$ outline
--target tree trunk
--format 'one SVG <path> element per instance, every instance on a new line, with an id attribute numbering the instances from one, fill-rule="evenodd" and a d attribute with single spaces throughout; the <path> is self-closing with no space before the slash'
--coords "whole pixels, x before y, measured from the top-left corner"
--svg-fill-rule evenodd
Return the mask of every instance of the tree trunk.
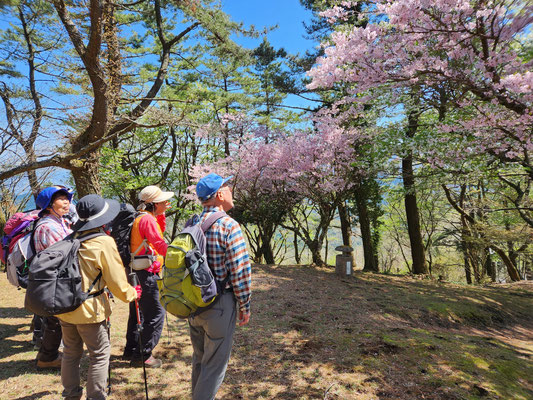
<path id="1" fill-rule="evenodd" d="M 414 274 L 428 274 L 428 269 L 425 257 L 425 251 L 423 243 L 420 225 L 419 213 L 417 203 L 414 181 L 413 161 L 411 153 L 408 156 L 402 159 L 402 174 L 405 191 L 405 196 L 404 200 L 405 204 L 406 214 L 413 266 L 412 266 Z"/>
<path id="2" fill-rule="evenodd" d="M 97 150 L 88 154 L 86 158 L 82 160 L 83 164 L 83 168 L 76 168 L 72 169 L 72 173 L 78 193 L 79 198 L 80 198 L 88 194 L 101 194 L 101 188 L 99 178 L 99 151 Z"/>
<path id="3" fill-rule="evenodd" d="M 519 272 L 516 266 L 509 258 L 505 252 L 501 249 L 495 246 L 491 245 L 490 247 L 496 252 L 503 262 L 507 269 L 510 278 L 513 282 L 521 280 Z"/>
<path id="4" fill-rule="evenodd" d="M 313 263 L 317 265 L 322 266 L 326 265 L 326 263 L 323 259 L 321 253 L 327 234 L 329 225 L 334 215 L 331 215 L 337 207 L 333 206 L 332 208 L 328 208 L 322 212 L 319 225 L 316 230 L 315 239 L 309 242 L 309 246 L 312 256 Z"/>
<path id="5" fill-rule="evenodd" d="M 263 233 L 260 233 L 260 237 L 261 243 L 260 252 L 264 259 L 266 264 L 275 264 L 274 254 L 271 243 L 272 243 L 272 236 L 274 235 L 267 235 Z"/>
<path id="6" fill-rule="evenodd" d="M 406 216 L 411 249 L 411 253 L 413 264 L 413 274 L 428 274 L 428 268 L 425 256 L 425 250 L 422 238 L 419 213 L 417 202 L 415 187 L 415 181 L 413 165 L 413 154 L 411 150 L 408 150 L 407 155 L 402 160 L 402 175 L 405 192 L 405 202 Z M 409 138 L 413 138 L 418 128 L 418 121 L 420 114 L 418 110 L 409 111 L 408 118 L 408 125 L 406 135 Z"/>
<path id="7" fill-rule="evenodd" d="M 293 241 L 295 256 L 295 260 L 296 264 L 300 264 L 301 263 L 301 259 L 299 251 L 298 240 L 298 236 L 295 231 L 293 235 Z"/>
<path id="8" fill-rule="evenodd" d="M 41 189 L 38 179 L 37 174 L 35 170 L 28 170 L 26 174 L 34 200 L 36 200 L 37 196 Z M 28 161 L 34 162 L 37 161 L 37 157 L 33 148 L 33 145 L 28 145 L 32 141 L 24 143 L 24 147 Z"/>
<path id="9" fill-rule="evenodd" d="M 466 248 L 465 248 L 463 256 L 464 260 L 464 264 L 465 274 L 467 284 L 472 284 L 472 278 L 470 264 L 468 260 L 468 256 L 466 252 L 467 251 Z"/>
<path id="10" fill-rule="evenodd" d="M 351 238 L 352 234 L 350 217 L 347 209 L 344 202 L 341 202 L 338 207 L 338 210 L 341 227 L 341 232 L 344 246 L 351 246 Z"/>
<path id="11" fill-rule="evenodd" d="M 312 259 L 312 261 L 315 265 L 322 266 L 325 264 L 322 258 L 321 253 L 321 247 L 318 242 L 318 240 L 314 240 L 308 244 L 308 247 L 311 253 Z"/>
<path id="12" fill-rule="evenodd" d="M 35 170 L 32 170 L 27 172 L 27 177 L 34 200 L 36 200 L 38 194 L 39 194 L 40 190 L 40 186 L 38 182 L 37 174 L 36 174 Z"/>
<path id="13" fill-rule="evenodd" d="M 275 261 L 273 252 L 271 246 L 269 246 L 268 244 L 264 246 L 263 251 L 263 255 L 266 264 L 275 264 Z"/>
<path id="14" fill-rule="evenodd" d="M 496 269 L 490 253 L 488 248 L 486 248 L 485 251 L 486 256 L 485 261 L 485 268 L 487 275 L 491 277 L 491 282 L 496 282 Z"/>
<path id="15" fill-rule="evenodd" d="M 363 271 L 379 272 L 378 265 L 374 256 L 374 252 L 371 231 L 371 225 L 365 196 L 363 191 L 360 187 L 355 193 L 355 197 L 359 220 L 362 241 L 363 245 L 364 263 Z"/>

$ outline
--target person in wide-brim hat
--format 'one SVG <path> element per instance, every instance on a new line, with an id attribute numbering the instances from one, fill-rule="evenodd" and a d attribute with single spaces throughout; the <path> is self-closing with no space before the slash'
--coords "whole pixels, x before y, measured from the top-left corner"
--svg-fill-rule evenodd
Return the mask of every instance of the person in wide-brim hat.
<path id="1" fill-rule="evenodd" d="M 118 214 L 120 210 L 120 205 L 117 201 L 110 199 L 105 199 L 98 195 L 94 194 L 89 194 L 80 199 L 76 206 L 76 208 L 79 218 L 77 222 L 73 225 L 73 230 L 80 232 L 85 231 L 102 226 L 112 221 Z"/>
<path id="2" fill-rule="evenodd" d="M 90 352 L 89 371 L 91 378 L 87 380 L 85 390 L 87 399 L 103 399 L 107 397 L 107 385 L 111 347 L 107 322 L 112 312 L 109 298 L 102 289 L 107 288 L 115 298 L 124 302 L 133 302 L 141 297 L 142 291 L 141 286 L 132 287 L 128 282 L 124 267 L 114 239 L 98 229 L 112 221 L 118 214 L 120 207 L 117 201 L 104 199 L 94 193 L 81 198 L 76 207 L 79 217 L 73 229 L 78 232 L 93 231 L 86 234 L 78 252 L 79 271 L 83 290 L 93 295 L 89 300 L 84 302 L 75 310 L 57 315 L 61 323 L 61 329 L 63 340 L 63 357 L 61 365 L 61 382 L 64 389 L 62 393 L 66 399 L 81 399 L 83 392 L 80 382 L 80 363 L 84 347 Z"/>

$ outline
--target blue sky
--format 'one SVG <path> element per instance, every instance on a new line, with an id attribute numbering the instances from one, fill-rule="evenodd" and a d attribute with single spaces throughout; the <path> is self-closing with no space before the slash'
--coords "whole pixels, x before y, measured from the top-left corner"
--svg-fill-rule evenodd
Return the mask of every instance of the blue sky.
<path id="1" fill-rule="evenodd" d="M 312 13 L 301 6 L 299 0 L 272 0 L 268 1 L 260 0 L 220 0 L 224 11 L 228 13 L 235 21 L 243 22 L 246 26 L 253 25 L 258 29 L 270 26 L 278 25 L 280 27 L 268 34 L 269 40 L 277 47 L 284 47 L 289 53 L 304 53 L 307 49 L 311 49 L 316 44 L 302 37 L 305 33 L 303 25 L 303 21 L 310 21 Z M 247 47 L 254 47 L 260 43 L 260 38 L 254 42 L 249 41 L 245 42 L 241 41 L 241 44 Z M 6 17 L 0 16 L 0 28 L 4 29 L 6 26 Z"/>
<path id="2" fill-rule="evenodd" d="M 268 1 L 260 0 L 221 0 L 223 10 L 231 16 L 233 20 L 243 22 L 246 26 L 253 25 L 258 29 L 269 26 L 278 25 L 278 29 L 273 31 L 268 34 L 269 41 L 277 48 L 284 47 L 288 52 L 293 54 L 298 53 L 303 54 L 307 50 L 313 48 L 316 44 L 304 38 L 305 31 L 303 25 L 303 21 L 310 21 L 311 17 L 311 13 L 302 7 L 299 0 L 272 0 Z M 259 39 L 256 43 L 245 41 L 239 41 L 244 47 L 253 47 L 259 44 L 261 40 Z"/>
<path id="3" fill-rule="evenodd" d="M 307 50 L 311 50 L 318 44 L 305 38 L 304 21 L 310 22 L 313 14 L 304 8 L 298 0 L 273 0 L 269 1 L 249 0 L 221 0 L 222 8 L 234 21 L 243 22 L 245 26 L 254 25 L 257 30 L 267 27 L 278 26 L 278 28 L 268 33 L 268 41 L 277 49 L 282 47 L 289 53 L 303 55 Z M 304 107 L 315 107 L 316 103 L 304 100 L 296 96 L 290 95 L 284 103 L 289 106 Z M 235 38 L 236 42 L 247 48 L 253 48 L 259 45 L 263 39 Z"/>

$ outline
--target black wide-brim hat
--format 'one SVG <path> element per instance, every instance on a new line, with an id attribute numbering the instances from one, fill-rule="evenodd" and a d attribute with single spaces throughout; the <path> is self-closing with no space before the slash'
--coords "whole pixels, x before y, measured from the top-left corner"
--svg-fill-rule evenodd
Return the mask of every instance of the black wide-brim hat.
<path id="1" fill-rule="evenodd" d="M 104 225 L 112 221 L 118 214 L 120 210 L 120 205 L 117 201 L 109 199 L 105 199 L 98 195 L 94 194 L 90 194 L 85 196 L 78 201 L 76 208 L 79 218 L 79 220 L 74 224 L 73 229 L 75 231 L 84 231 L 103 226 Z"/>

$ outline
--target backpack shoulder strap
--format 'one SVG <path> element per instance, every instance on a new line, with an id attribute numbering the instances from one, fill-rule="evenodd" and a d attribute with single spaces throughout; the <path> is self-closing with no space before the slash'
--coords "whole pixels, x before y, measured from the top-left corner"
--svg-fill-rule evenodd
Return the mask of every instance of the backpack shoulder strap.
<path id="1" fill-rule="evenodd" d="M 91 292 L 95 286 L 102 277 L 102 271 L 100 271 L 96 278 L 95 278 L 86 292 L 88 297 L 94 297 L 98 296 L 104 292 L 104 288 L 101 289 L 96 292 L 92 293 Z M 93 232 L 85 235 L 81 235 L 77 237 L 80 243 L 87 240 L 97 237 L 106 235 L 106 234 L 100 231 L 96 231 L 98 232 Z"/>
<path id="2" fill-rule="evenodd" d="M 138 220 L 139 220 L 146 216 L 147 215 L 151 215 L 148 212 L 144 211 L 139 211 L 135 217 L 135 221 Z"/>
<path id="3" fill-rule="evenodd" d="M 140 251 L 140 250 L 144 248 L 145 252 L 151 251 L 150 247 L 149 247 L 147 239 L 143 239 L 143 240 L 136 250 L 130 255 L 133 257 L 137 256 Z"/>
<path id="4" fill-rule="evenodd" d="M 204 221 L 202 222 L 201 227 L 202 231 L 205 233 L 216 221 L 223 217 L 228 215 L 223 211 L 217 211 L 211 215 Z"/>
<path id="5" fill-rule="evenodd" d="M 196 214 L 193 215 L 193 216 L 188 219 L 184 226 L 184 228 L 185 228 L 196 225 L 199 221 L 199 216 Z"/>
<path id="6" fill-rule="evenodd" d="M 46 223 L 46 221 L 43 221 L 43 217 L 39 217 L 39 218 L 32 222 L 33 226 L 30 235 L 31 235 L 30 240 L 30 247 L 33 254 L 36 254 L 35 239 L 35 232 L 38 227 Z"/>
<path id="7" fill-rule="evenodd" d="M 89 298 L 90 297 L 94 297 L 98 296 L 104 292 L 105 288 L 103 288 L 97 291 L 98 292 L 91 293 L 91 292 L 95 286 L 102 277 L 102 271 L 100 271 L 96 278 L 95 278 L 86 292 Z"/>

